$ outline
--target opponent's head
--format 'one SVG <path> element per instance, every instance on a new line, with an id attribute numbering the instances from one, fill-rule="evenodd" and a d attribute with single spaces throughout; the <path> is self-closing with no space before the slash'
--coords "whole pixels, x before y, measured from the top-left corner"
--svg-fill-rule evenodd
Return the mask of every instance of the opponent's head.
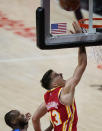
<path id="1" fill-rule="evenodd" d="M 44 88 L 48 90 L 50 90 L 50 89 L 58 87 L 66 85 L 65 84 L 65 80 L 63 78 L 62 73 L 57 73 L 52 70 L 48 70 L 44 75 L 42 78 L 41 83 Z"/>
<path id="2" fill-rule="evenodd" d="M 6 114 L 4 118 L 7 125 L 13 129 L 24 129 L 26 125 L 27 127 L 28 125 L 28 119 L 24 116 L 26 115 L 22 114 L 17 110 L 12 110 L 7 113 Z"/>

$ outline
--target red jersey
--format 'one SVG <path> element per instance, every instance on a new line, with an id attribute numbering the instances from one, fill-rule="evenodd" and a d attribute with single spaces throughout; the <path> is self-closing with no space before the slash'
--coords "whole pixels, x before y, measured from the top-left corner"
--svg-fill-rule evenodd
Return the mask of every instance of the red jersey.
<path id="1" fill-rule="evenodd" d="M 59 99 L 59 97 L 62 87 L 57 87 L 59 88 L 56 88 L 46 92 L 44 96 L 45 101 L 47 109 L 50 114 L 51 118 L 51 121 L 53 125 L 54 129 L 54 131 L 77 131 L 77 122 L 78 120 L 76 107 L 75 100 L 74 100 L 72 105 L 71 106 L 67 106 L 62 104 L 61 103 Z"/>

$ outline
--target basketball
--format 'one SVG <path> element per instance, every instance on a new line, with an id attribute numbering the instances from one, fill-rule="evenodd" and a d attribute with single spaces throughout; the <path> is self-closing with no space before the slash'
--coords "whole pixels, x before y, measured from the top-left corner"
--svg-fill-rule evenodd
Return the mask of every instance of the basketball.
<path id="1" fill-rule="evenodd" d="M 59 3 L 61 7 L 62 8 L 67 11 L 74 11 L 78 9 L 80 5 L 80 0 L 59 0 Z"/>

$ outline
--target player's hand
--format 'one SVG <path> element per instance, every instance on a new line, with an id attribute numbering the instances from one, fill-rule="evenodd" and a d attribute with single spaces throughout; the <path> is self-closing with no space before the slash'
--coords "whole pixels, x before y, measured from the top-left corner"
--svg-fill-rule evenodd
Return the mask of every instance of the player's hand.
<path id="1" fill-rule="evenodd" d="M 30 113 L 26 113 L 25 116 L 28 121 L 30 120 L 31 116 L 31 114 Z"/>
<path id="2" fill-rule="evenodd" d="M 31 114 L 30 113 L 26 113 L 25 116 L 27 122 L 30 120 L 31 116 Z M 26 131 L 29 125 L 30 124 L 28 124 L 26 125 L 25 125 L 24 129 L 26 129 Z"/>
<path id="3" fill-rule="evenodd" d="M 70 31 L 71 34 L 82 33 L 82 30 L 77 22 L 74 21 L 72 24 L 74 29 L 74 33 L 73 31 Z"/>

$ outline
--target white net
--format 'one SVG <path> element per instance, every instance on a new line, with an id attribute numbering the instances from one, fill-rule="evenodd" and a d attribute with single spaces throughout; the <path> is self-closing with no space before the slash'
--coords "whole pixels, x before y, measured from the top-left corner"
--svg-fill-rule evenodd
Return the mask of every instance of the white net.
<path id="1" fill-rule="evenodd" d="M 91 51 L 91 56 L 94 61 L 97 65 L 98 68 L 101 69 L 102 69 L 102 46 L 92 46 Z M 90 33 L 89 30 L 89 29 L 82 28 L 83 33 Z M 98 31 L 98 30 L 95 29 L 97 28 L 92 28 L 91 32 L 92 30 L 91 34 L 93 32 L 94 33 Z M 98 22 L 100 21 L 93 21 L 97 23 L 92 23 L 98 25 L 100 24 Z M 101 32 L 102 32 L 102 28 L 99 28 Z M 89 23 L 84 23 L 87 24 Z"/>
<path id="2" fill-rule="evenodd" d="M 93 57 L 95 60 L 98 66 L 98 68 L 101 68 L 102 70 L 102 46 L 94 46 L 93 48 L 92 46 L 92 51 Z"/>

